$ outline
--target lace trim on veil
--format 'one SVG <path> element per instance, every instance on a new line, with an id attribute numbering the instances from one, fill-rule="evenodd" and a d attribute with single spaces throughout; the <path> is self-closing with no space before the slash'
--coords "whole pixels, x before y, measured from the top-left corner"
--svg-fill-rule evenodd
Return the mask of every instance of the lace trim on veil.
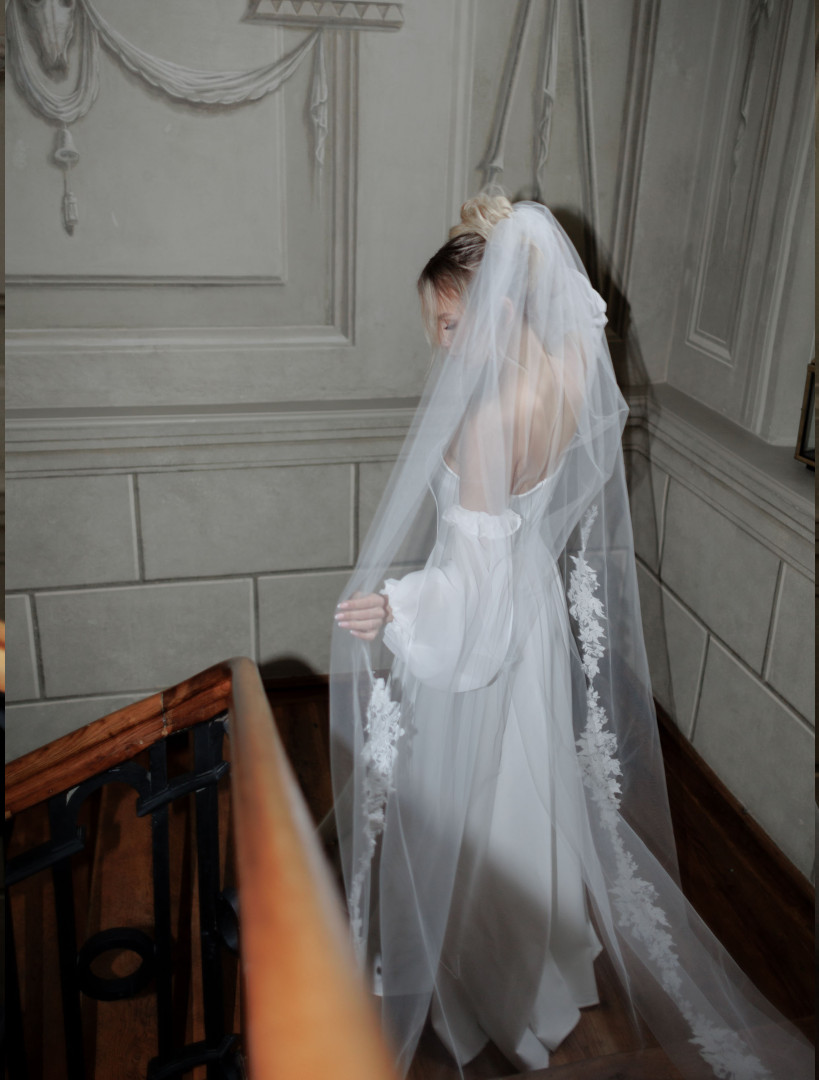
<path id="1" fill-rule="evenodd" d="M 696 1010 L 683 993 L 681 971 L 666 913 L 657 903 L 658 895 L 654 886 L 638 875 L 636 863 L 619 833 L 620 784 L 616 778 L 621 775 L 616 735 L 606 729 L 607 717 L 593 682 L 599 671 L 599 660 L 605 655 L 603 622 L 606 618 L 604 604 L 595 596 L 598 586 L 597 574 L 585 558 L 587 542 L 598 511 L 597 505 L 592 505 L 584 515 L 581 524 L 581 543 L 579 554 L 571 557 L 573 564 L 568 591 L 569 611 L 577 623 L 581 657 L 587 685 L 587 718 L 584 730 L 576 742 L 583 783 L 588 788 L 614 852 L 617 877 L 613 892 L 619 925 L 645 946 L 657 967 L 662 987 L 677 1006 L 692 1031 L 690 1042 L 698 1046 L 701 1055 L 721 1080 L 769 1080 L 770 1074 L 734 1031 L 717 1025 Z"/>
<path id="2" fill-rule="evenodd" d="M 349 904 L 350 918 L 354 947 L 359 964 L 363 966 L 365 955 L 361 906 L 364 886 L 368 878 L 377 840 L 384 828 L 387 798 L 394 789 L 393 776 L 399 738 L 405 733 L 400 724 L 400 704 L 391 698 L 388 681 L 378 678 L 373 681 L 370 699 L 366 713 L 364 729 L 364 742 L 361 754 L 363 769 L 363 806 L 364 814 L 363 847 L 350 889 Z"/>

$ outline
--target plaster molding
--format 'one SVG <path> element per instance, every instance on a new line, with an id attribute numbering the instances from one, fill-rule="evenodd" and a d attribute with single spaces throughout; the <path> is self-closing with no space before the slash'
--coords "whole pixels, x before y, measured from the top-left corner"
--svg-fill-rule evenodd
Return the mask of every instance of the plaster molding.
<path id="1" fill-rule="evenodd" d="M 335 34 L 329 45 L 332 58 L 333 79 L 332 180 L 331 252 L 330 256 L 331 276 L 330 282 L 332 317 L 332 329 L 347 346 L 355 343 L 356 233 L 357 173 L 359 154 L 358 128 L 359 68 L 359 35 Z"/>
<path id="2" fill-rule="evenodd" d="M 58 363 L 62 357 L 84 355 L 94 356 L 162 350 L 202 353 L 307 348 L 342 348 L 354 345 L 356 258 L 355 245 L 358 142 L 357 116 L 358 100 L 358 35 L 333 35 L 328 48 L 331 64 L 333 122 L 330 203 L 330 248 L 325 257 L 329 275 L 331 324 L 323 325 L 212 328 L 204 332 L 187 328 L 31 329 L 7 329 L 6 334 L 6 355 L 9 362 L 35 358 Z M 200 288 L 287 285 L 286 277 L 262 276 L 233 277 L 208 275 L 189 277 L 122 275 L 9 275 L 5 279 L 10 288 L 55 286 L 65 289 L 100 289 L 193 286 Z"/>
<path id="3" fill-rule="evenodd" d="M 80 288 L 99 289 L 139 286 L 155 287 L 194 286 L 198 287 L 219 286 L 277 286 L 286 284 L 286 277 L 278 275 L 221 276 L 217 275 L 186 276 L 182 275 L 113 275 L 73 274 L 12 274 L 5 276 L 7 285 L 19 288 L 36 287 Z"/>
<path id="4" fill-rule="evenodd" d="M 452 93 L 450 110 L 451 124 L 450 150 L 447 165 L 445 220 L 443 224 L 443 236 L 447 233 L 452 223 L 459 220 L 461 205 L 468 196 L 472 170 L 469 161 L 469 151 L 474 71 L 476 21 L 476 6 L 469 0 L 453 0 L 453 32 L 454 50 L 452 78 Z"/>
<path id="5" fill-rule="evenodd" d="M 583 254 L 583 262 L 592 283 L 596 288 L 600 286 L 597 243 L 600 234 L 599 219 L 598 189 L 595 148 L 595 135 L 591 80 L 591 67 L 588 12 L 586 0 L 574 0 L 574 31 L 577 63 L 576 70 L 579 110 L 578 120 L 581 144 L 581 166 L 583 174 L 583 194 L 582 203 L 584 215 L 585 250 Z"/>
<path id="6" fill-rule="evenodd" d="M 711 87 L 728 70 L 718 137 L 715 144 L 719 149 L 710 172 L 705 197 L 705 223 L 699 250 L 685 343 L 719 363 L 734 369 L 739 351 L 738 335 L 754 288 L 755 245 L 762 185 L 769 163 L 774 116 L 785 56 L 785 46 L 793 0 L 785 0 L 772 11 L 768 2 L 758 0 L 748 11 L 748 24 L 736 18 L 728 64 L 717 46 L 712 54 Z M 764 82 L 764 97 L 760 107 L 760 123 L 750 177 L 747 202 L 737 246 L 736 282 L 737 287 L 729 317 L 729 331 L 723 339 L 701 325 L 708 284 L 709 267 L 714 246 L 724 242 L 717 226 L 722 219 L 730 227 L 729 218 L 739 166 L 739 154 L 746 135 L 753 85 L 757 77 Z M 756 61 L 763 12 L 772 24 L 772 64 L 760 68 Z M 720 196 L 727 190 L 728 210 L 719 214 Z M 720 38 L 718 21 L 715 36 L 715 46 Z"/>
<path id="7" fill-rule="evenodd" d="M 479 168 L 483 173 L 483 186 L 486 187 L 498 181 L 504 169 L 504 146 L 511 102 L 513 97 L 523 53 L 523 45 L 531 13 L 532 0 L 518 0 L 517 7 L 505 59 L 503 71 L 495 106 L 492 126 L 485 154 Z"/>
<path id="8" fill-rule="evenodd" d="M 533 181 L 534 197 L 536 201 L 544 202 L 543 191 L 544 174 L 550 150 L 552 120 L 556 101 L 557 76 L 559 45 L 559 0 L 549 0 L 541 38 L 537 85 L 538 91 L 534 133 L 535 151 L 533 166 Z"/>
<path id="9" fill-rule="evenodd" d="M 249 0 L 243 22 L 275 22 L 281 25 L 312 28 L 317 27 L 369 30 L 399 31 L 404 23 L 403 2 L 362 2 L 351 0 L 313 0 L 309 3 L 298 0 Z"/>
<path id="10" fill-rule="evenodd" d="M 6 414 L 7 476 L 13 478 L 221 468 L 244 468 L 327 463 L 349 463 L 394 460 L 404 441 L 417 405 L 415 398 L 366 402 L 303 403 L 180 409 L 100 409 L 90 412 L 17 410 Z"/>
<path id="11" fill-rule="evenodd" d="M 776 193 L 759 293 L 769 299 L 765 305 L 756 304 L 749 309 L 747 323 L 740 346 L 748 349 L 751 362 L 744 389 L 741 421 L 755 431 L 762 430 L 769 396 L 768 392 L 777 334 L 791 266 L 789 255 L 792 247 L 802 189 L 812 157 L 815 118 L 809 93 L 808 78 L 812 67 L 810 55 L 814 48 L 812 11 L 806 9 L 806 25 L 790 30 L 802 35 L 802 43 L 796 71 L 805 75 L 803 82 L 797 76 L 793 107 L 788 111 L 789 121 L 784 160 L 792 165 L 777 175 Z M 781 52 L 785 53 L 785 36 L 783 32 Z"/>
<path id="12" fill-rule="evenodd" d="M 354 335 L 355 229 L 356 172 L 358 153 L 357 113 L 358 103 L 358 35 L 331 35 L 327 51 L 331 60 L 331 106 L 333 113 L 332 135 L 330 252 L 327 263 L 331 273 L 330 287 L 332 314 L 332 326 L 272 327 L 262 331 L 266 347 L 276 348 L 294 345 L 351 344 Z M 173 287 L 231 288 L 245 286 L 282 286 L 287 284 L 285 249 L 283 274 L 259 275 L 189 275 L 7 274 L 5 281 L 9 288 L 95 289 Z M 62 341 L 45 336 L 40 343 L 45 352 L 52 341 L 58 350 L 75 351 L 75 330 L 43 332 L 66 335 Z M 275 129 L 281 142 L 276 156 L 277 168 L 283 169 L 286 158 L 283 141 L 284 127 L 283 104 L 280 95 L 274 95 L 280 114 Z M 169 331 L 128 332 L 128 338 L 139 337 L 146 347 L 154 347 L 155 333 L 165 338 Z M 286 219 L 286 184 L 281 180 L 278 189 L 285 193 L 279 210 L 283 223 Z M 15 345 L 23 341 L 10 330 L 8 342 L 13 356 Z M 223 331 L 213 331 L 208 337 L 224 337 Z M 114 349 L 118 339 L 108 331 Z M 191 338 L 193 347 L 201 348 L 201 343 Z M 327 338 L 327 329 L 332 330 L 332 338 Z M 239 339 L 246 337 L 240 329 Z"/>
<path id="13" fill-rule="evenodd" d="M 161 274 L 7 273 L 5 279 L 7 286 L 19 288 L 100 289 L 143 287 L 225 287 L 248 286 L 278 287 L 287 284 L 287 249 L 285 240 L 281 245 L 278 261 L 279 265 L 274 272 L 258 274 L 183 274 L 173 275 Z M 272 190 L 280 192 L 280 198 L 272 209 L 269 194 L 264 203 L 264 213 L 272 220 L 278 219 L 279 236 L 287 238 L 286 223 L 288 218 L 286 174 L 285 116 L 283 94 L 272 93 L 271 108 L 274 114 L 267 131 L 271 136 L 273 167 L 276 182 Z M 279 32 L 273 36 L 272 44 L 281 50 L 283 35 Z"/>
<path id="14" fill-rule="evenodd" d="M 63 224 L 66 232 L 72 236 L 79 220 L 78 201 L 69 186 L 69 172 L 80 157 L 68 126 L 88 114 L 99 93 L 99 51 L 102 43 L 112 59 L 152 88 L 173 100 L 206 107 L 243 105 L 277 91 L 295 73 L 307 54 L 316 49 L 312 80 L 310 113 L 315 135 L 315 162 L 320 172 L 323 161 L 323 144 L 327 126 L 327 108 L 322 29 L 315 29 L 294 49 L 273 63 L 243 73 L 202 71 L 166 61 L 137 48 L 105 20 L 89 0 L 77 0 L 76 4 L 53 7 L 39 6 L 34 13 L 19 0 L 11 0 L 7 7 L 8 30 L 13 47 L 13 71 L 17 88 L 27 105 L 51 124 L 59 124 L 51 161 L 64 173 Z M 68 66 L 68 49 L 73 37 L 80 60 L 75 90 L 66 95 L 55 92 L 55 80 Z M 28 38 L 33 29 L 37 43 L 36 50 Z"/>
<path id="15" fill-rule="evenodd" d="M 667 384 L 651 387 L 650 397 L 636 396 L 630 399 L 631 415 L 623 445 L 646 456 L 653 464 L 684 485 L 792 567 L 814 580 L 814 477 L 793 461 L 791 450 L 770 445 Z"/>
<path id="16" fill-rule="evenodd" d="M 629 76 L 620 155 L 617 171 L 608 286 L 606 298 L 611 312 L 611 326 L 621 337 L 625 334 L 624 318 L 626 313 L 623 298 L 629 294 L 632 256 L 650 100 L 659 18 L 659 3 L 655 0 L 635 0 L 632 15 L 632 30 L 628 68 Z"/>
<path id="17" fill-rule="evenodd" d="M 214 327 L 202 331 L 185 328 L 49 329 L 40 330 L 12 329 L 6 331 L 6 358 L 10 363 L 34 359 L 57 360 L 68 355 L 93 357 L 97 360 L 118 355 L 145 352 L 232 353 L 296 347 L 313 348 L 349 346 L 351 341 L 334 326 L 270 326 L 266 327 Z"/>
<path id="18" fill-rule="evenodd" d="M 385 399 L 180 409 L 12 410 L 6 415 L 7 474 L 10 479 L 99 474 L 395 461 L 409 429 L 418 402 L 414 399 Z M 769 445 L 664 383 L 651 388 L 650 396 L 634 394 L 623 446 L 648 457 L 655 465 L 694 492 L 800 572 L 814 579 L 814 509 L 812 476 L 794 464 L 786 449 Z"/>
<path id="19" fill-rule="evenodd" d="M 732 368 L 733 363 L 728 343 L 705 332 L 700 325 L 700 317 L 704 299 L 709 253 L 714 235 L 720 184 L 723 177 L 724 156 L 720 154 L 709 175 L 704 200 L 705 211 L 685 334 L 685 343 L 716 362 Z M 708 98 L 713 99 L 718 78 L 724 80 L 722 85 L 730 88 L 734 82 L 739 61 L 739 50 L 743 27 L 741 20 L 737 20 L 728 60 L 719 48 L 721 22 L 718 15 L 714 28 L 708 78 Z M 722 89 L 723 106 L 715 145 L 722 148 L 728 136 L 728 126 L 730 122 L 730 92 Z M 702 162 L 704 154 L 710 148 L 705 137 L 706 117 L 704 113 L 697 159 Z"/>

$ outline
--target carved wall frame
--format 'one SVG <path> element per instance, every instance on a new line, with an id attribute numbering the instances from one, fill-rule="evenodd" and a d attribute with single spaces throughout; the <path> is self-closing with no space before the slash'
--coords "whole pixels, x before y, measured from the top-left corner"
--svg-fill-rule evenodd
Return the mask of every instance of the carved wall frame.
<path id="1" fill-rule="evenodd" d="M 326 260 L 330 275 L 331 317 L 329 324 L 218 329 L 201 336 L 186 329 L 133 328 L 126 331 L 76 329 L 7 331 L 7 345 L 11 356 L 35 355 L 56 357 L 67 353 L 186 347 L 193 349 L 233 346 L 252 349 L 271 348 L 349 346 L 354 343 L 355 303 L 355 206 L 358 145 L 357 118 L 358 73 L 358 38 L 356 34 L 327 32 L 327 42 L 330 65 L 333 148 L 329 169 L 330 245 Z M 266 284 L 285 284 L 284 279 L 197 276 L 173 278 L 159 276 L 43 275 L 9 275 L 8 284 L 13 288 L 103 289 L 190 286 L 214 288 Z"/>
<path id="2" fill-rule="evenodd" d="M 715 242 L 717 211 L 720 194 L 733 179 L 734 159 L 746 125 L 740 100 L 740 113 L 736 111 L 736 95 L 740 78 L 744 81 L 752 79 L 757 36 L 764 18 L 770 18 L 764 0 L 754 0 L 758 17 L 754 23 L 754 11 L 750 12 L 751 27 L 747 27 L 741 18 L 736 20 L 728 63 L 722 54 L 717 64 L 715 54 L 712 60 L 713 66 L 729 73 L 726 81 L 732 92 L 724 93 L 717 143 L 719 150 L 709 175 L 703 229 L 696 266 L 696 275 L 686 334 L 686 343 L 717 362 L 731 367 L 735 366 L 737 336 L 748 283 L 750 254 L 757 217 L 756 212 L 762 178 L 767 164 L 777 87 L 784 59 L 784 48 L 793 0 L 784 0 L 776 9 L 773 48 L 775 63 L 768 76 L 757 148 L 750 185 L 750 213 L 746 215 L 740 246 L 738 285 L 728 338 L 721 340 L 710 334 L 700 325 L 703 312 L 710 251 Z M 715 81 L 716 72 L 712 69 L 710 82 Z M 747 52 L 742 53 L 747 41 Z"/>
<path id="3" fill-rule="evenodd" d="M 786 0 L 770 5 L 758 0 L 739 11 L 723 0 L 714 8 L 710 56 L 703 100 L 715 103 L 720 110 L 711 127 L 704 115 L 699 134 L 697 177 L 688 213 L 688 232 L 694 239 L 690 258 L 691 280 L 681 283 L 675 327 L 670 344 L 668 380 L 680 390 L 699 398 L 698 386 L 704 382 L 708 387 L 710 405 L 750 431 L 762 434 L 769 409 L 769 385 L 776 372 L 775 348 L 779 335 L 801 193 L 806 181 L 813 124 L 813 100 L 805 78 L 811 74 L 812 8 Z M 737 284 L 726 304 L 725 337 L 714 336 L 702 322 L 709 294 L 709 257 L 714 245 L 721 245 L 719 209 L 725 207 L 740 148 L 747 156 L 740 208 L 736 215 L 730 277 Z M 764 61 L 755 56 L 754 30 L 766 33 Z M 750 117 L 740 114 L 754 75 Z"/>

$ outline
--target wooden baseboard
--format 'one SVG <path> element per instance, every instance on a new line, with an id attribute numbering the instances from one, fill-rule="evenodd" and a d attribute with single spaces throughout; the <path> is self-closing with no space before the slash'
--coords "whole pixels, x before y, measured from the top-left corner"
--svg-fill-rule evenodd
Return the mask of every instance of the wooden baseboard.
<path id="1" fill-rule="evenodd" d="M 814 888 L 794 866 L 678 730 L 667 714 L 658 706 L 659 727 L 683 889 L 707 924 L 753 981 L 785 1015 L 792 1019 L 810 1016 L 814 1010 Z"/>

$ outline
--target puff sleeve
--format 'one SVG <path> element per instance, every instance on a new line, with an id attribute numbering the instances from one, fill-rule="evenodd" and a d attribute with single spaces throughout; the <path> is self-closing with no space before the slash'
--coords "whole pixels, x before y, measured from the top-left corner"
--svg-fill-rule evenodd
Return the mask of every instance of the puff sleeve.
<path id="1" fill-rule="evenodd" d="M 424 568 L 398 579 L 386 579 L 383 591 L 389 601 L 393 617 L 384 630 L 384 643 L 418 680 L 435 688 L 465 692 L 489 684 L 496 676 L 506 656 L 511 636 L 513 609 L 513 574 L 515 537 L 522 523 L 519 515 L 509 508 L 497 515 L 482 511 L 468 510 L 455 503 L 442 516 L 439 538 Z"/>

